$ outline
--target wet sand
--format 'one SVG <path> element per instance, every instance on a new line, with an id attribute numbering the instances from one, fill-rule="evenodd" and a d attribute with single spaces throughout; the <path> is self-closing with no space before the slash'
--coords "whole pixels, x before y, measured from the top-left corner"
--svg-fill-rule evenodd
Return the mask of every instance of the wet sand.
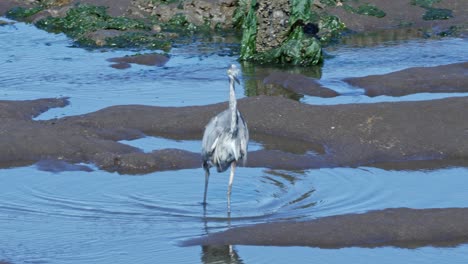
<path id="1" fill-rule="evenodd" d="M 369 212 L 361 214 L 350 214 L 325 217 L 310 221 L 297 222 L 264 223 L 250 226 L 233 228 L 226 231 L 212 234 L 205 237 L 195 239 L 184 242 L 184 246 L 203 245 L 247 245 L 270 246 L 306 246 L 323 248 L 370 247 L 393 246 L 407 248 L 414 248 L 428 246 L 455 246 L 459 244 L 468 242 L 468 208 L 421 209 L 397 208 Z"/>

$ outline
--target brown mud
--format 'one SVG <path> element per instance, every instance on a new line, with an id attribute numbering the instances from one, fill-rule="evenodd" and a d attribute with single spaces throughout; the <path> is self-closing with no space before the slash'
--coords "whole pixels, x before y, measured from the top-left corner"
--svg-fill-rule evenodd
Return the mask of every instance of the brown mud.
<path id="1" fill-rule="evenodd" d="M 331 89 L 324 87 L 317 82 L 313 79 L 300 74 L 280 72 L 277 71 L 270 74 L 263 79 L 263 84 L 267 86 L 279 86 L 284 88 L 297 94 L 313 96 L 321 97 L 326 98 L 334 97 L 339 95 L 337 92 Z"/>
<path id="2" fill-rule="evenodd" d="M 433 1 L 433 8 L 451 9 L 453 17 L 447 19 L 427 20 L 422 19 L 427 9 L 416 5 L 411 5 L 409 0 L 396 0 L 392 1 L 382 0 L 365 1 L 374 5 L 385 12 L 385 16 L 380 18 L 372 16 L 361 15 L 346 11 L 343 6 L 329 7 L 325 8 L 328 12 L 339 17 L 349 30 L 359 33 L 401 28 L 408 29 L 418 29 L 438 34 L 448 30 L 452 27 L 460 27 L 460 34 L 466 36 L 468 28 L 466 13 L 468 9 L 468 1 L 452 0 Z M 353 4 L 353 1 L 348 1 L 347 4 Z"/>
<path id="3" fill-rule="evenodd" d="M 108 61 L 114 63 L 110 65 L 111 67 L 119 69 L 123 69 L 131 67 L 131 64 L 136 64 L 150 66 L 155 66 L 159 67 L 163 66 L 168 62 L 169 58 L 170 57 L 163 55 L 154 53 L 151 53 L 147 54 L 140 54 L 132 56 L 117 57 L 115 58 L 108 59 Z"/>
<path id="4" fill-rule="evenodd" d="M 468 101 L 466 97 L 416 102 L 404 102 L 323 106 L 305 105 L 285 98 L 261 96 L 238 100 L 239 107 L 248 122 L 251 138 L 268 146 L 274 146 L 273 142 L 301 141 L 299 150 L 281 149 L 281 143 L 272 148 L 250 152 L 247 166 L 283 169 L 305 169 L 323 167 L 352 166 L 376 166 L 394 164 L 408 168 L 426 168 L 435 164 L 439 167 L 459 165 L 466 166 L 468 159 L 468 117 L 465 111 Z M 181 107 L 162 107 L 135 105 L 113 106 L 88 114 L 45 121 L 33 121 L 31 118 L 50 108 L 63 106 L 67 103 L 67 99 L 44 99 L 31 101 L 0 101 L 0 117 L 2 124 L 0 132 L 0 166 L 7 167 L 29 164 L 46 159 L 56 159 L 74 163 L 84 162 L 93 163 L 102 169 L 124 173 L 146 173 L 154 171 L 193 168 L 200 166 L 200 154 L 176 149 L 166 149 L 145 153 L 140 150 L 116 141 L 140 138 L 146 135 L 180 139 L 201 139 L 204 126 L 210 118 L 227 107 L 226 103 L 203 106 Z"/>
<path id="5" fill-rule="evenodd" d="M 344 79 L 350 84 L 364 89 L 366 95 L 371 97 L 383 95 L 397 96 L 401 96 L 418 93 L 459 93 L 468 92 L 468 62 L 451 64 L 433 67 L 416 67 L 403 70 L 382 75 L 374 75 L 362 77 Z"/>
<path id="6" fill-rule="evenodd" d="M 415 248 L 427 246 L 454 246 L 468 242 L 468 208 L 420 209 L 397 208 L 369 212 L 361 214 L 350 214 L 331 216 L 303 222 L 287 222 L 258 224 L 250 226 L 233 228 L 226 231 L 187 241 L 182 244 L 186 246 L 201 245 L 246 245 L 269 246 L 306 246 L 324 248 L 362 247 L 372 247 L 392 246 L 406 248 Z"/>

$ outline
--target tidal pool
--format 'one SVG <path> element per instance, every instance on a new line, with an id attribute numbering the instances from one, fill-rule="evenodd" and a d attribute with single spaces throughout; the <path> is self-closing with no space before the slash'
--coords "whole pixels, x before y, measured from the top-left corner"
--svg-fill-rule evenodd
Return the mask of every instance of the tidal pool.
<path id="1" fill-rule="evenodd" d="M 301 171 L 272 170 L 264 168 L 239 168 L 234 179 L 231 217 L 226 214 L 227 173 L 215 174 L 211 178 L 206 211 L 201 204 L 204 180 L 203 169 L 159 172 L 135 176 L 121 175 L 98 170 L 91 164 L 85 164 L 95 170 L 90 172 L 78 171 L 48 172 L 32 166 L 0 170 L 0 259 L 13 263 L 293 263 L 466 263 L 468 259 L 468 245 L 451 248 L 436 248 L 402 249 L 389 247 L 370 249 L 361 248 L 329 249 L 290 247 L 225 246 L 221 247 L 179 247 L 181 241 L 238 226 L 266 222 L 292 220 L 308 220 L 331 215 L 362 212 L 393 207 L 428 208 L 468 207 L 468 168 L 456 168 L 428 171 L 394 171 L 372 168 L 342 168 Z M 43 119 L 88 113 L 111 105 L 136 104 L 167 106 L 202 105 L 226 101 L 228 93 L 225 72 L 227 64 L 236 63 L 236 56 L 225 56 L 237 52 L 215 52 L 197 49 L 198 42 L 173 49 L 168 63 L 163 67 L 133 66 L 125 71 L 109 67 L 108 58 L 134 54 L 132 50 L 86 50 L 73 47 L 72 42 L 63 35 L 48 34 L 22 22 L 0 27 L 0 99 L 5 100 L 21 100 L 51 97 L 70 97 L 71 104 L 63 109 L 52 109 L 37 118 Z M 303 103 L 330 104 L 432 99 L 456 95 L 452 94 L 418 94 L 406 97 L 383 97 L 369 98 L 357 90 L 344 84 L 342 78 L 386 73 L 414 66 L 431 66 L 466 61 L 468 52 L 467 40 L 449 38 L 438 40 L 415 40 L 387 43 L 369 48 L 342 46 L 328 50 L 331 56 L 320 71 L 321 83 L 343 94 L 329 99 L 306 97 L 300 99 Z M 174 141 L 158 137 L 123 142 L 148 150 L 176 147 L 197 152 L 200 140 Z M 236 90 L 238 98 L 245 96 L 246 83 L 252 76 L 245 72 L 243 85 Z M 252 142 L 252 150 L 262 148 L 261 144 Z"/>

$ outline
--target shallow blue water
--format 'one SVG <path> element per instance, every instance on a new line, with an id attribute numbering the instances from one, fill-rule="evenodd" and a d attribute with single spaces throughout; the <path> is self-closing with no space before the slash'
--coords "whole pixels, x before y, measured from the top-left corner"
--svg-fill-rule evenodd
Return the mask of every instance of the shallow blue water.
<path id="1" fill-rule="evenodd" d="M 468 169 L 455 168 L 429 172 L 388 171 L 372 168 L 344 168 L 311 170 L 297 173 L 262 169 L 239 168 L 233 188 L 232 206 L 233 211 L 229 220 L 226 214 L 226 200 L 227 174 L 214 174 L 210 182 L 209 203 L 205 212 L 201 204 L 203 185 L 203 171 L 199 169 L 153 173 L 143 176 L 126 176 L 100 171 L 88 172 L 63 172 L 55 174 L 38 170 L 32 166 L 20 168 L 0 170 L 1 187 L 0 216 L 0 256 L 16 263 L 129 263 L 154 263 L 155 258 L 164 263 L 198 263 L 203 252 L 200 247 L 179 247 L 178 243 L 185 239 L 223 230 L 230 226 L 295 219 L 302 220 L 337 214 L 350 213 L 394 207 L 424 208 L 465 207 L 468 202 Z M 413 250 L 391 248 L 326 250 L 302 248 L 234 247 L 238 255 L 249 263 L 285 263 L 292 258 L 298 261 L 328 259 L 327 263 L 338 263 L 345 258 L 361 255 L 369 256 L 369 264 L 374 260 L 383 261 L 395 253 L 402 256 L 395 263 L 438 263 L 426 261 L 433 259 L 447 260 L 451 263 L 460 263 L 467 260 L 468 246 L 462 246 L 455 248 L 425 248 Z"/>
<path id="2" fill-rule="evenodd" d="M 103 49 L 90 51 L 71 47 L 72 42 L 61 34 L 55 35 L 38 30 L 33 26 L 21 23 L 17 23 L 13 25 L 0 27 L 0 46 L 3 50 L 0 54 L 0 95 L 2 99 L 32 99 L 48 97 L 70 97 L 71 104 L 65 108 L 53 109 L 37 118 L 43 119 L 87 113 L 112 105 L 129 104 L 138 104 L 168 106 L 202 105 L 227 101 L 227 81 L 225 73 L 227 65 L 236 62 L 236 57 L 215 55 L 211 52 L 204 54 L 194 47 L 198 43 L 173 49 L 168 63 L 163 67 L 153 67 L 133 65 L 130 69 L 122 70 L 111 68 L 107 59 L 134 54 L 134 51 L 114 50 Z M 468 60 L 468 41 L 463 39 L 449 38 L 440 40 L 416 40 L 364 48 L 349 47 L 333 48 L 328 53 L 334 57 L 326 60 L 321 72 L 321 83 L 344 95 L 326 99 L 306 96 L 301 100 L 305 103 L 319 104 L 364 103 L 388 101 L 437 99 L 452 96 L 464 96 L 468 94 L 418 94 L 397 98 L 386 96 L 370 98 L 364 95 L 362 90 L 352 87 L 341 81 L 342 78 L 381 74 L 416 66 L 431 66 L 466 61 Z M 244 96 L 243 88 L 237 88 L 236 93 L 239 98 Z"/>
<path id="3" fill-rule="evenodd" d="M 372 168 L 343 168 L 300 171 L 281 171 L 262 168 L 239 168 L 234 181 L 231 219 L 226 214 L 227 172 L 211 176 L 207 210 L 201 206 L 204 178 L 202 169 L 160 172 L 137 176 L 128 176 L 96 170 L 91 172 L 71 171 L 56 173 L 39 170 L 36 166 L 0 170 L 0 258 L 16 263 L 289 263 L 468 263 L 468 246 L 464 245 L 454 248 L 423 248 L 411 250 L 386 247 L 374 249 L 349 248 L 336 250 L 294 247 L 178 247 L 180 241 L 237 226 L 255 223 L 289 220 L 305 220 L 330 215 L 361 212 L 392 207 L 429 208 L 468 207 L 468 168 L 458 168 L 430 171 L 389 171 Z M 133 51 L 111 50 L 85 50 L 71 47 L 71 42 L 65 36 L 49 34 L 22 23 L 0 27 L 0 99 L 16 100 L 69 96 L 72 105 L 44 113 L 39 119 L 87 113 L 112 105 L 133 104 L 169 106 L 202 105 L 225 101 L 227 97 L 226 65 L 237 61 L 235 57 L 201 53 L 195 44 L 174 49 L 166 67 L 133 66 L 125 71 L 109 67 L 108 58 L 133 54 Z M 322 83 L 344 94 L 340 97 L 327 99 L 308 97 L 301 99 L 303 103 L 326 104 L 435 99 L 455 94 L 418 94 L 400 98 L 386 97 L 368 98 L 359 91 L 342 83 L 341 78 L 385 73 L 415 66 L 431 66 L 467 60 L 468 48 L 466 40 L 449 38 L 440 40 L 414 40 L 364 48 L 338 47 L 328 51 L 334 57 L 327 60 L 322 70 Z M 199 140 L 178 141 L 149 137 L 123 143 L 136 146 L 147 152 L 161 148 L 174 147 L 196 152 L 201 144 Z M 249 150 L 262 149 L 262 144 L 252 142 Z M 244 90 L 240 87 L 236 91 L 238 97 L 244 97 Z"/>

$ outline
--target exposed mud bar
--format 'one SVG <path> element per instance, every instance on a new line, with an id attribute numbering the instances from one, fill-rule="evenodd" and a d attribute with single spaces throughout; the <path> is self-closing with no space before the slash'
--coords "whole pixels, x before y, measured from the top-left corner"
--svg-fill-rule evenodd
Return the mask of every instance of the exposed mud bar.
<path id="1" fill-rule="evenodd" d="M 263 144 L 266 149 L 250 152 L 247 166 L 283 169 L 306 169 L 322 167 L 353 166 L 386 166 L 392 168 L 424 168 L 450 166 L 468 166 L 468 118 L 466 110 L 468 97 L 443 99 L 430 101 L 322 106 L 307 105 L 284 98 L 261 96 L 240 99 L 238 105 L 248 123 L 252 139 Z M 0 166 L 5 167 L 33 164 L 41 160 L 59 160 L 71 163 L 94 163 L 101 169 L 123 173 L 148 173 L 153 171 L 195 168 L 200 166 L 200 154 L 177 149 L 164 149 L 146 153 L 139 149 L 117 142 L 121 140 L 136 139 L 147 135 L 178 139 L 201 139 L 204 127 L 210 118 L 226 108 L 226 103 L 203 106 L 181 107 L 157 107 L 137 105 L 113 106 L 88 114 L 45 121 L 34 121 L 30 119 L 52 107 L 61 107 L 67 104 L 67 99 L 42 99 L 30 101 L 0 101 Z"/>
<path id="2" fill-rule="evenodd" d="M 393 246 L 407 248 L 414 248 L 426 246 L 453 246 L 468 242 L 468 208 L 426 209 L 418 209 L 398 208 L 396 209 L 388 209 L 360 214 L 350 214 L 325 217 L 310 221 L 298 222 L 265 223 L 229 229 L 229 230 L 184 242 L 184 246 L 203 245 L 250 245 L 273 246 L 306 246 L 323 248 L 370 247 Z"/>
<path id="3" fill-rule="evenodd" d="M 382 75 L 375 75 L 353 78 L 348 78 L 344 80 L 354 86 L 362 87 L 366 92 L 364 93 L 371 97 L 382 95 L 401 96 L 418 93 L 455 93 L 468 92 L 468 61 L 462 63 L 458 63 L 433 67 L 416 67 L 403 70 Z"/>

